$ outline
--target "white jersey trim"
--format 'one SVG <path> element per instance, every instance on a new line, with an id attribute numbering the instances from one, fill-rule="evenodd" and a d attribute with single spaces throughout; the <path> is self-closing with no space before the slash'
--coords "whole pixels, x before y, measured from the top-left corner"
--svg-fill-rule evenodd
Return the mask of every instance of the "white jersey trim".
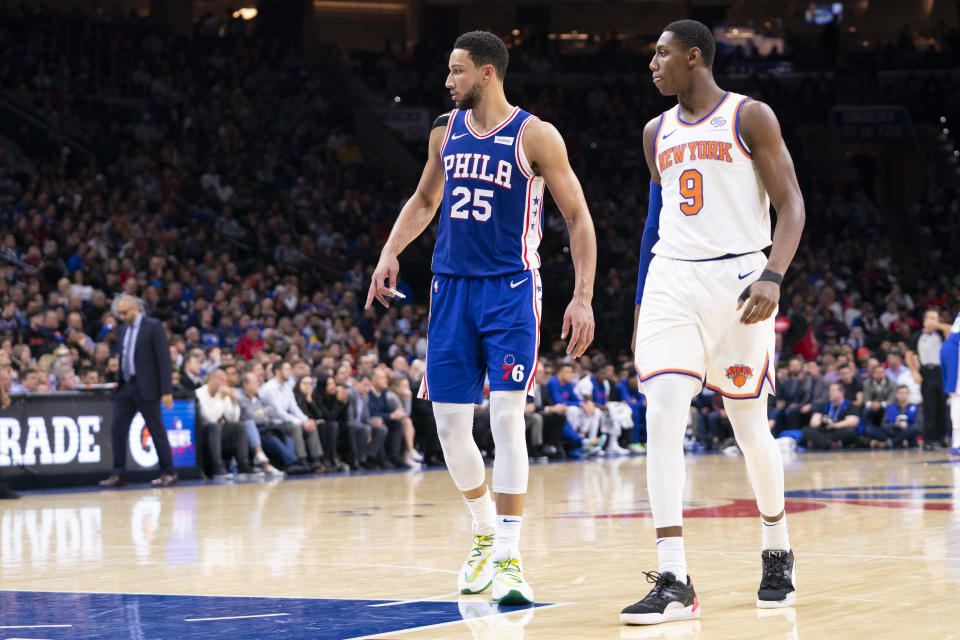
<path id="1" fill-rule="evenodd" d="M 454 110 L 450 111 L 447 124 L 443 142 L 441 147 L 440 154 L 442 159 L 445 148 L 450 138 L 457 111 L 455 108 Z"/>
<path id="2" fill-rule="evenodd" d="M 752 154 L 740 134 L 739 124 L 740 118 L 740 110 L 747 101 L 752 99 L 749 97 L 744 97 L 737 106 L 734 117 L 734 139 L 741 152 L 743 152 L 746 157 L 752 160 Z"/>
<path id="3" fill-rule="evenodd" d="M 542 236 L 542 222 L 543 198 L 545 182 L 542 177 L 537 176 L 528 180 L 525 199 L 524 226 L 521 238 L 521 259 L 526 270 L 540 268 L 539 256 L 537 252 Z M 534 204 L 534 200 L 539 200 L 538 204 Z"/>
<path id="4" fill-rule="evenodd" d="M 659 122 L 655 133 L 654 144 L 654 159 L 655 163 L 658 155 L 658 144 L 661 132 L 663 125 L 665 113 L 661 113 L 659 118 Z"/>
<path id="5" fill-rule="evenodd" d="M 706 121 L 718 111 L 719 111 L 731 94 L 732 93 L 728 91 L 712 110 L 707 114 L 695 122 L 689 123 L 686 122 L 681 119 L 679 113 L 679 103 L 675 108 L 675 116 L 677 123 L 684 127 L 690 128 L 700 125 Z"/>
<path id="6" fill-rule="evenodd" d="M 540 330 L 541 318 L 541 300 L 537 290 L 542 288 L 540 274 L 538 269 L 533 269 L 533 307 L 536 320 L 536 331 L 534 355 L 534 362 L 529 375 L 526 389 L 527 395 L 533 395 L 535 382 L 539 361 Z"/>
<path id="7" fill-rule="evenodd" d="M 516 106 L 509 116 L 501 123 L 486 133 L 482 134 L 478 133 L 471 124 L 471 119 L 472 109 L 466 111 L 466 114 L 464 120 L 468 130 L 476 139 L 485 139 L 493 135 L 508 125 L 516 116 L 520 112 L 520 107 Z"/>
<path id="8" fill-rule="evenodd" d="M 516 161 L 524 176 L 528 179 L 534 178 L 534 171 L 526 156 L 522 142 L 524 133 L 527 126 L 532 120 L 537 119 L 536 116 L 530 115 L 522 124 L 518 132 L 515 144 L 515 149 Z"/>

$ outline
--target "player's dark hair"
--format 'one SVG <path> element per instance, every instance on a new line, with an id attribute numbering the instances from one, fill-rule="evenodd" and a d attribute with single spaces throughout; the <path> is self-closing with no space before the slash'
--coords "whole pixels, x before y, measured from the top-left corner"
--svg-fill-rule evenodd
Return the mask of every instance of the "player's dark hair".
<path id="1" fill-rule="evenodd" d="M 489 64 L 493 66 L 500 81 L 504 79 L 509 60 L 509 53 L 502 39 L 492 33 L 484 31 L 470 31 L 459 36 L 454 44 L 454 49 L 462 49 L 468 52 L 470 58 L 478 67 Z"/>
<path id="2" fill-rule="evenodd" d="M 675 38 L 682 42 L 688 49 L 696 47 L 700 50 L 706 68 L 711 69 L 714 61 L 716 46 L 714 36 L 708 27 L 702 23 L 694 20 L 685 19 L 670 23 L 663 31 L 673 33 Z"/>

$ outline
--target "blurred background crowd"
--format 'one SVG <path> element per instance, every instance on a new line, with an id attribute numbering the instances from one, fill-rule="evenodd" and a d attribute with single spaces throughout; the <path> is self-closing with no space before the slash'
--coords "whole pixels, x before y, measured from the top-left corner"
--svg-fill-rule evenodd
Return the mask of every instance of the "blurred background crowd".
<path id="1" fill-rule="evenodd" d="M 428 403 L 415 399 L 424 368 L 432 228 L 401 257 L 403 305 L 364 310 L 369 276 L 400 206 L 413 189 L 424 156 L 427 124 L 414 136 L 385 125 L 392 116 L 424 114 L 426 124 L 451 107 L 443 85 L 450 42 L 425 36 L 413 45 L 303 47 L 233 13 L 205 14 L 185 31 L 129 13 L 62 11 L 32 5 L 0 4 L 0 137 L 0 385 L 10 395 L 72 391 L 117 381 L 117 323 L 110 302 L 119 291 L 135 295 L 167 327 L 178 393 L 202 399 L 201 410 L 225 445 L 206 466 L 210 476 L 237 470 L 293 473 L 443 464 Z M 837 17 L 799 33 L 781 29 L 773 49 L 722 40 L 715 72 L 721 85 L 768 102 L 778 115 L 805 195 L 807 224 L 802 245 L 782 287 L 775 363 L 779 394 L 771 399 L 770 428 L 808 448 L 942 444 L 947 432 L 943 410 L 924 390 L 924 368 L 933 365 L 917 346 L 918 333 L 946 331 L 960 309 L 960 196 L 951 128 L 960 119 L 960 37 L 956 28 L 938 23 L 861 44 Z M 545 28 L 509 29 L 508 99 L 556 125 L 564 136 L 597 228 L 599 256 L 594 305 L 598 335 L 586 358 L 570 362 L 558 334 L 573 275 L 562 217 L 549 208 L 541 254 L 545 286 L 539 385 L 527 413 L 531 456 L 537 459 L 640 452 L 644 438 L 643 407 L 630 352 L 637 261 L 649 180 L 640 142 L 643 125 L 671 105 L 650 84 L 646 64 L 660 27 L 629 38 L 611 29 L 567 39 Z M 688 448 L 727 450 L 735 444 L 720 401 L 706 390 L 691 408 Z M 887 104 L 900 134 L 846 129 L 838 108 L 864 109 Z M 477 413 L 476 435 L 486 454 L 493 453 L 483 410 Z"/>

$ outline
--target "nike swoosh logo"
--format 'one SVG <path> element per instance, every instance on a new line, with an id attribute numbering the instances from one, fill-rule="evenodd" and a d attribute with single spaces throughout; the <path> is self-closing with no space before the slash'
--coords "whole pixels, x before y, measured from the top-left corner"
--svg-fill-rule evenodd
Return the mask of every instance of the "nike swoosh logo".
<path id="1" fill-rule="evenodd" d="M 677 131 L 677 129 L 663 135 L 662 138 L 662 139 L 666 139 L 667 138 Z"/>
<path id="2" fill-rule="evenodd" d="M 511 281 L 510 286 L 511 288 L 515 288 L 521 284 L 522 284 L 528 280 L 530 278 L 524 278 L 524 279 L 520 281 L 515 283 L 516 282 Z"/>
<path id="3" fill-rule="evenodd" d="M 754 270 L 744 274 L 740 275 L 739 273 L 738 275 L 738 279 L 742 280 L 749 276 L 756 271 Z"/>
<path id="4" fill-rule="evenodd" d="M 467 582 L 473 582 L 477 578 L 491 556 L 489 554 L 481 560 L 477 565 L 472 573 L 464 573 L 464 577 Z"/>
<path id="5" fill-rule="evenodd" d="M 506 523 L 521 522 L 521 520 L 514 520 L 505 519 L 502 521 Z"/>
<path id="6" fill-rule="evenodd" d="M 451 138 L 452 140 L 456 140 L 465 136 L 469 134 L 467 133 L 461 133 L 463 134 L 456 135 L 452 135 Z"/>

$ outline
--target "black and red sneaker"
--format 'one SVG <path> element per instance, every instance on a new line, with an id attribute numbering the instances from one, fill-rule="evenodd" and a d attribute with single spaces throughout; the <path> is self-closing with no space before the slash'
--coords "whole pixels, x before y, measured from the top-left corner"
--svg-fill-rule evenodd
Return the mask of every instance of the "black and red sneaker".
<path id="1" fill-rule="evenodd" d="M 762 576 L 756 604 L 757 608 L 776 608 L 793 606 L 796 601 L 796 560 L 792 550 L 787 551 L 777 550 L 763 550 L 762 555 Z"/>
<path id="2" fill-rule="evenodd" d="M 648 625 L 666 622 L 698 618 L 700 614 L 700 606 L 691 581 L 688 575 L 685 583 L 678 581 L 673 573 L 644 572 L 648 582 L 653 583 L 654 587 L 642 600 L 622 610 L 620 618 L 621 622 L 627 624 Z"/>

